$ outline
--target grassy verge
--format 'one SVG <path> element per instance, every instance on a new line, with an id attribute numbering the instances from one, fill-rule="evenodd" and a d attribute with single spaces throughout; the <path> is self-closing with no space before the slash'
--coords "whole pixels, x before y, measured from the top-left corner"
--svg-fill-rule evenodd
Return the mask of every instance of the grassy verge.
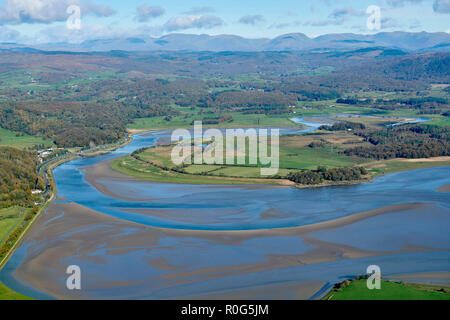
<path id="1" fill-rule="evenodd" d="M 6 129 L 0 128 L 0 146 L 9 146 L 14 147 L 19 149 L 23 149 L 37 145 L 54 146 L 53 142 L 49 140 L 44 139 L 40 137 L 31 136 L 24 133 L 17 133 Z"/>
<path id="2" fill-rule="evenodd" d="M 260 166 L 254 165 L 249 165 L 248 152 L 249 148 L 247 140 L 245 158 L 247 163 L 243 165 L 207 164 L 193 164 L 176 167 L 171 160 L 173 145 L 152 147 L 114 161 L 111 166 L 115 170 L 139 178 L 152 181 L 175 183 L 210 184 L 251 184 L 255 183 L 274 184 L 290 184 L 285 178 L 289 173 L 304 170 L 316 170 L 320 165 L 330 169 L 357 166 L 362 166 L 369 170 L 369 176 L 359 180 L 345 182 L 345 184 L 363 182 L 367 181 L 374 177 L 390 173 L 416 169 L 450 165 L 450 161 L 423 161 L 419 160 L 405 161 L 398 159 L 375 161 L 370 159 L 344 155 L 340 152 L 351 147 L 371 145 L 362 138 L 347 131 L 317 131 L 313 133 L 285 135 L 280 137 L 280 168 L 276 176 L 271 177 L 261 176 Z M 362 117 L 354 120 L 363 123 L 368 127 L 377 128 L 383 127 L 390 119 L 378 119 Z M 325 181 L 324 183 L 316 186 L 343 184 L 338 182 Z M 204 139 L 203 144 L 210 143 Z"/>
<path id="3" fill-rule="evenodd" d="M 281 180 L 267 179 L 245 178 L 219 177 L 179 173 L 171 171 L 163 170 L 154 166 L 150 166 L 144 162 L 135 159 L 130 156 L 125 156 L 111 162 L 111 167 L 112 169 L 127 175 L 140 179 L 158 182 L 188 184 L 254 184 L 256 183 L 271 184 L 281 183 Z"/>
<path id="4" fill-rule="evenodd" d="M 10 208 L 0 209 L 0 247 L 4 244 L 10 234 L 14 231 L 15 227 L 19 225 L 23 220 L 26 213 L 30 209 L 19 207 L 12 207 Z"/>
<path id="5" fill-rule="evenodd" d="M 365 279 L 360 279 L 351 281 L 347 280 L 340 284 L 341 288 L 335 288 L 328 293 L 323 299 L 326 300 L 450 300 L 449 288 L 444 288 L 437 286 L 418 284 L 411 284 L 400 282 L 382 280 L 381 285 L 381 289 L 377 290 L 369 290 Z"/>
<path id="6" fill-rule="evenodd" d="M 31 298 L 27 297 L 12 290 L 5 286 L 4 284 L 0 283 L 0 300 L 34 300 Z"/>
<path id="7" fill-rule="evenodd" d="M 409 162 L 402 159 L 394 159 L 390 160 L 385 160 L 373 162 L 368 163 L 364 165 L 368 171 L 376 176 L 398 172 L 420 169 L 427 168 L 447 166 L 450 166 L 450 161 L 423 161 Z"/>
<path id="8" fill-rule="evenodd" d="M 230 115 L 233 117 L 233 121 L 227 121 L 222 123 L 211 125 L 205 125 L 204 127 L 224 128 L 249 127 L 285 127 L 300 126 L 289 119 L 295 116 L 295 114 L 283 115 L 267 115 L 243 114 L 235 112 L 225 113 L 222 115 Z M 212 116 L 210 115 L 201 115 L 194 112 L 183 115 L 172 117 L 170 120 L 165 117 L 156 117 L 135 119 L 135 123 L 127 126 L 128 129 L 134 129 L 141 130 L 139 129 L 159 130 L 166 129 L 187 128 L 191 126 L 194 120 L 202 120 Z"/>
<path id="9" fill-rule="evenodd" d="M 33 209 L 18 207 L 9 208 L 0 210 L 0 268 L 5 265 L 11 255 L 31 225 L 36 219 L 39 213 L 37 209 Z M 1 283 L 0 284 L 0 300 L 24 300 L 29 298 L 13 291 Z"/>

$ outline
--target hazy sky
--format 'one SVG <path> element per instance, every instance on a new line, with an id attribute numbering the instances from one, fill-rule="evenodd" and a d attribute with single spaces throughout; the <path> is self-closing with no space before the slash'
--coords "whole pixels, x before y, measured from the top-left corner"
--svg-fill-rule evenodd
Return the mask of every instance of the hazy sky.
<path id="1" fill-rule="evenodd" d="M 375 33 L 367 28 L 366 23 L 369 16 L 365 11 L 370 5 L 381 7 L 381 29 L 377 31 L 450 32 L 450 0 L 283 0 L 229 0 L 223 1 L 207 0 L 169 0 L 163 1 L 125 0 L 0 0 L 0 41 L 29 43 L 44 42 L 79 42 L 91 39 L 147 35 L 155 38 L 168 33 L 221 34 L 233 34 L 251 38 L 267 37 L 272 38 L 285 33 L 301 32 L 311 37 L 328 33 Z M 71 5 L 78 5 L 81 10 L 81 30 L 68 29 L 66 23 L 69 16 L 66 9 Z"/>

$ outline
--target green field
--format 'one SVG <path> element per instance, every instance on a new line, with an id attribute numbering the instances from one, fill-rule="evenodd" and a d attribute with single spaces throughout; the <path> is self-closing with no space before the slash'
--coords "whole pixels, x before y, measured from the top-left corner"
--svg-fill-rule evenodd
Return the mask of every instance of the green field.
<path id="1" fill-rule="evenodd" d="M 0 282 L 0 300 L 34 300 L 21 294 L 17 293 L 10 289 Z"/>
<path id="2" fill-rule="evenodd" d="M 410 162 L 394 159 L 390 160 L 384 160 L 375 162 L 371 162 L 364 165 L 369 171 L 377 175 L 382 175 L 397 172 L 427 168 L 446 166 L 450 166 L 450 161 L 422 161 Z"/>
<path id="3" fill-rule="evenodd" d="M 111 162 L 111 167 L 112 169 L 122 173 L 128 175 L 141 179 L 159 182 L 173 183 L 194 184 L 253 184 L 258 183 L 273 184 L 277 181 L 269 179 L 252 179 L 246 178 L 244 179 L 215 176 L 206 176 L 189 174 L 175 173 L 177 172 L 163 170 L 153 166 L 150 166 L 144 162 L 136 160 L 130 156 L 125 156 Z"/>
<path id="4" fill-rule="evenodd" d="M 432 119 L 426 124 L 442 126 L 450 126 L 450 118 L 437 114 L 420 114 L 417 109 L 379 110 L 364 106 L 342 104 L 338 104 L 335 100 L 323 100 L 319 101 L 299 101 L 293 113 L 276 115 L 254 114 L 244 114 L 237 112 L 224 112 L 219 115 L 231 115 L 234 121 L 224 122 L 219 124 L 204 126 L 208 127 L 228 128 L 239 127 L 289 127 L 297 125 L 289 119 L 296 117 L 301 117 L 340 114 L 361 114 L 391 116 L 418 117 L 423 117 Z M 151 130 L 183 128 L 190 127 L 193 121 L 212 117 L 213 115 L 200 113 L 198 109 L 194 109 L 173 105 L 171 106 L 182 114 L 166 120 L 166 117 L 156 117 L 135 119 L 135 123 L 128 125 L 127 128 L 132 129 L 147 129 Z M 386 93 L 382 95 L 378 93 L 373 93 L 373 97 L 395 98 L 399 97 L 398 93 Z M 371 96 L 371 94 L 366 94 L 363 96 Z"/>
<path id="5" fill-rule="evenodd" d="M 409 162 L 397 160 L 387 160 L 375 161 L 365 158 L 340 154 L 345 148 L 360 146 L 371 146 L 364 139 L 348 131 L 324 131 L 320 130 L 312 133 L 284 135 L 280 137 L 280 168 L 276 178 L 271 180 L 273 184 L 286 183 L 286 181 L 278 178 L 285 177 L 291 172 L 298 170 L 315 170 L 320 166 L 331 168 L 351 167 L 360 165 L 366 167 L 373 176 L 395 172 L 423 168 L 449 165 L 449 161 L 425 161 Z M 178 168 L 171 162 L 171 153 L 173 146 L 160 146 L 149 148 L 138 154 L 137 159 L 127 157 L 113 163 L 115 170 L 150 180 L 167 182 L 212 184 L 223 183 L 239 183 L 237 179 L 255 179 L 245 183 L 268 183 L 266 177 L 262 176 L 259 166 L 250 165 L 248 159 L 248 139 L 246 143 L 246 165 L 236 165 L 218 164 L 214 165 L 200 164 L 186 165 L 182 168 Z M 345 118 L 345 120 L 364 124 L 366 127 L 378 130 L 395 119 L 389 118 L 358 117 L 358 118 Z M 355 111 L 355 106 L 329 106 L 321 110 L 321 114 L 337 114 Z M 290 121 L 285 115 L 274 117 L 264 116 L 267 121 L 273 124 L 277 121 Z M 403 116 L 407 118 L 418 114 L 407 114 L 411 111 L 403 111 Z M 241 124 L 245 124 L 244 118 L 234 117 L 234 120 L 239 119 Z M 393 116 L 400 116 L 399 112 L 391 112 Z M 142 127 L 148 124 L 143 123 L 149 119 L 141 119 L 143 122 Z M 309 113 L 310 109 L 304 109 L 305 113 Z M 174 171 L 184 170 L 184 173 L 175 172 Z M 203 144 L 210 143 L 204 139 Z M 316 109 L 313 114 L 318 115 Z M 223 125 L 230 126 L 230 122 Z M 182 123 L 177 123 L 182 127 Z M 226 146 L 226 141 L 222 144 Z"/>
<path id="6" fill-rule="evenodd" d="M 0 209 L 0 246 L 5 242 L 7 238 L 18 225 L 24 220 L 25 214 L 28 210 L 26 208 L 16 207 L 10 207 L 12 208 Z M 1 283 L 0 284 L 0 300 L 19 300 L 30 299 L 26 297 L 11 290 Z"/>
<path id="7" fill-rule="evenodd" d="M 227 122 L 223 122 L 219 124 L 209 125 L 205 125 L 204 127 L 226 128 L 247 127 L 285 127 L 300 126 L 289 119 L 296 116 L 295 114 L 285 115 L 265 115 L 243 114 L 235 112 L 230 113 L 224 113 L 223 115 L 233 115 L 233 121 Z M 186 128 L 192 126 L 193 120 L 201 120 L 212 117 L 209 115 L 200 115 L 194 112 L 192 113 L 188 113 L 184 115 L 172 117 L 170 120 L 166 120 L 166 117 L 156 117 L 135 119 L 135 123 L 127 126 L 130 129 L 147 129 L 152 130 L 165 129 Z M 182 110 L 187 108 L 178 108 Z"/>
<path id="8" fill-rule="evenodd" d="M 52 146 L 54 145 L 52 141 L 22 133 L 18 134 L 12 131 L 0 128 L 0 146 L 7 146 L 14 147 L 22 149 L 30 147 L 37 145 L 43 144 L 46 146 Z"/>
<path id="9" fill-rule="evenodd" d="M 354 280 L 346 287 L 342 289 L 333 289 L 323 300 L 450 300 L 450 293 L 440 292 L 439 293 L 440 287 L 434 287 L 426 285 L 414 284 L 407 284 L 399 282 L 387 281 L 382 281 L 380 290 L 370 290 L 367 288 L 366 279 Z"/>
<path id="10" fill-rule="evenodd" d="M 10 207 L 12 208 L 0 209 L 0 245 L 2 245 L 6 239 L 9 234 L 13 231 L 15 226 L 19 225 L 19 224 L 23 219 L 27 210 L 27 209 L 19 207 Z"/>

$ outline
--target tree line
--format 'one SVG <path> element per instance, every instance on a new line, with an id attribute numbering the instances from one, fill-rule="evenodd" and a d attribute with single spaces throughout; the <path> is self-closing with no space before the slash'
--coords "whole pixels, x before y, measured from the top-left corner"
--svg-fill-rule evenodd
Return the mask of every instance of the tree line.
<path id="1" fill-rule="evenodd" d="M 37 174 L 36 169 L 38 165 L 38 161 L 36 155 L 28 151 L 24 151 L 9 147 L 0 147 L 0 208 L 5 208 L 15 206 L 32 207 L 39 197 L 32 194 L 33 189 L 45 190 L 44 182 L 41 177 Z"/>
<path id="2" fill-rule="evenodd" d="M 287 177 L 289 180 L 299 184 L 308 185 L 314 185 L 319 184 L 325 182 L 341 182 L 348 181 L 348 182 L 361 180 L 363 176 L 368 174 L 367 170 L 363 167 L 352 167 L 334 168 L 328 169 L 323 166 L 319 166 L 317 170 L 310 170 L 294 172 L 291 172 Z"/>

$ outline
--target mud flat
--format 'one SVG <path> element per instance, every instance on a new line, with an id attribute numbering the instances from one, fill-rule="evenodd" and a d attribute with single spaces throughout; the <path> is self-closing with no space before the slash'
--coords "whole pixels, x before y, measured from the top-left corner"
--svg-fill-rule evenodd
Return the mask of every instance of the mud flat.
<path id="1" fill-rule="evenodd" d="M 407 282 L 412 283 L 418 283 L 431 285 L 436 286 L 450 287 L 450 271 L 438 271 L 434 272 L 413 273 L 403 274 L 399 274 L 389 275 L 388 279 L 391 280 Z"/>
<path id="2" fill-rule="evenodd" d="M 397 262 L 400 255 L 408 254 L 431 254 L 442 253 L 446 249 L 427 246 L 427 235 L 414 244 L 403 243 L 400 249 L 388 251 L 367 250 L 350 245 L 322 240 L 314 236 L 315 232 L 331 232 L 350 225 L 357 229 L 359 225 L 369 219 L 384 216 L 387 220 L 396 214 L 423 213 L 421 225 L 428 224 L 427 210 L 434 210 L 432 205 L 417 203 L 388 206 L 321 223 L 293 228 L 235 231 L 208 231 L 180 230 L 157 228 L 115 218 L 73 203 L 54 203 L 33 227 L 22 248 L 25 259 L 11 274 L 18 280 L 51 296 L 59 299 L 92 298 L 194 298 L 233 299 L 252 298 L 305 299 L 313 296 L 327 284 L 331 285 L 338 278 L 326 263 L 350 263 L 349 272 L 361 264 L 361 259 L 369 258 L 373 259 L 390 257 Z M 77 293 L 65 289 L 65 268 L 71 264 L 78 264 L 84 272 L 83 290 Z M 380 237 L 393 237 L 390 230 L 386 234 L 380 233 Z M 363 244 L 366 239 L 362 236 L 358 241 Z M 405 259 L 405 265 L 415 260 Z M 436 224 L 431 224 L 431 228 L 436 228 Z M 268 279 L 261 278 L 265 273 Z"/>
<path id="3" fill-rule="evenodd" d="M 125 176 L 110 169 L 108 161 L 138 148 L 156 143 L 157 134 L 137 134 L 131 144 L 110 154 L 94 158 L 76 159 L 55 169 L 54 175 L 58 190 L 58 201 L 53 202 L 33 226 L 24 241 L 0 274 L 0 281 L 16 291 L 32 297 L 49 296 L 62 299 L 144 299 L 223 298 L 282 299 L 317 298 L 335 283 L 365 273 L 367 266 L 375 264 L 381 266 L 383 276 L 450 271 L 450 241 L 448 231 L 450 227 L 450 205 L 447 194 L 436 190 L 449 184 L 449 167 L 416 170 L 383 176 L 371 183 L 349 186 L 309 189 L 283 187 L 223 186 L 180 185 L 146 182 Z M 82 270 L 82 291 L 66 290 L 66 267 L 77 264 Z"/>
<path id="4" fill-rule="evenodd" d="M 444 192 L 450 192 L 450 184 L 446 184 L 448 185 L 445 185 L 437 189 L 437 191 Z"/>

